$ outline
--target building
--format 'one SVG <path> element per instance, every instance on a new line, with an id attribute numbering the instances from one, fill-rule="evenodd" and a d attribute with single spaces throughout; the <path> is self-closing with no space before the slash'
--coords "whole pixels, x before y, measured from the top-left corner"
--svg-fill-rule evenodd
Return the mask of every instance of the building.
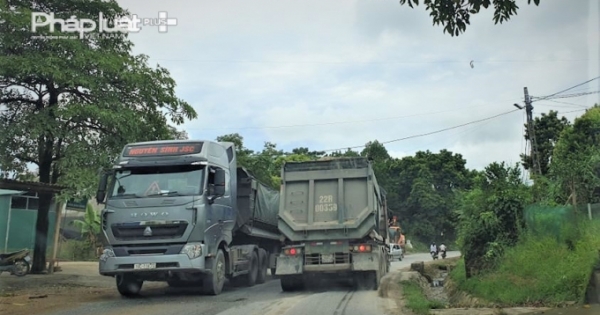
<path id="1" fill-rule="evenodd" d="M 14 251 L 26 248 L 33 250 L 36 230 L 37 211 L 39 206 L 39 200 L 36 192 L 30 192 L 14 190 L 0 189 L 0 252 L 7 252 Z M 48 253 L 52 253 L 52 237 L 54 234 L 56 215 L 56 206 L 54 202 L 50 208 L 49 219 L 48 240 Z"/>

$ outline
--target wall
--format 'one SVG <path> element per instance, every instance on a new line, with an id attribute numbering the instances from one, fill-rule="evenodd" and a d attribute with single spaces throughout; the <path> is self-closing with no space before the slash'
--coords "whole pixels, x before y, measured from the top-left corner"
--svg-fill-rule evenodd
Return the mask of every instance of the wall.
<path id="1" fill-rule="evenodd" d="M 33 250 L 35 237 L 35 228 L 37 217 L 37 210 L 29 210 L 12 208 L 10 212 L 10 222 L 8 222 L 8 204 L 12 196 L 9 195 L 0 196 L 0 252 L 10 251 L 14 251 L 26 248 Z M 52 250 L 55 220 L 56 220 L 55 205 L 51 205 L 49 216 L 48 241 L 47 253 L 51 254 Z M 8 245 L 5 251 L 6 233 L 7 226 L 9 231 L 8 236 Z"/>
<path id="2" fill-rule="evenodd" d="M 5 240 L 8 215 L 8 211 L 10 204 L 10 195 L 0 195 L 0 252 L 4 252 Z"/>

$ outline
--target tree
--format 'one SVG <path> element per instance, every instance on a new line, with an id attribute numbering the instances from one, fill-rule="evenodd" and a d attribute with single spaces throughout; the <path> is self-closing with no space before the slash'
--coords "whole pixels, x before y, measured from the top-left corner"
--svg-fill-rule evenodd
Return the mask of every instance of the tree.
<path id="1" fill-rule="evenodd" d="M 555 196 L 562 203 L 570 203 L 574 205 L 585 203 L 600 202 L 600 107 L 597 105 L 587 110 L 585 114 L 577 118 L 572 125 L 564 129 L 556 146 L 553 153 L 549 176 L 556 184 Z"/>
<path id="2" fill-rule="evenodd" d="M 440 25 L 444 26 L 443 32 L 454 36 L 458 36 L 466 31 L 466 26 L 470 24 L 470 19 L 471 15 L 479 13 L 482 8 L 487 9 L 491 6 L 495 7 L 493 20 L 495 24 L 502 23 L 509 20 L 512 16 L 517 14 L 518 7 L 515 0 L 424 0 L 423 2 L 433 19 L 433 25 Z M 411 9 L 419 5 L 419 0 L 400 0 L 401 5 L 407 4 Z M 538 7 L 540 0 L 533 0 L 534 4 Z M 530 5 L 532 0 L 526 1 Z"/>
<path id="3" fill-rule="evenodd" d="M 175 127 L 171 126 L 168 126 L 169 132 L 169 138 L 175 140 L 187 140 L 190 138 L 189 137 L 188 133 L 184 130 L 179 130 Z"/>
<path id="4" fill-rule="evenodd" d="M 453 212 L 458 192 L 471 187 L 473 173 L 466 169 L 466 162 L 460 154 L 455 154 L 446 150 L 442 150 L 438 153 L 433 153 L 429 151 L 421 151 L 412 156 L 389 162 L 390 164 L 386 170 L 389 180 L 384 184 L 389 194 L 388 204 L 393 205 L 405 230 L 415 238 L 428 242 L 435 239 L 452 240 L 455 234 L 456 218 Z"/>
<path id="5" fill-rule="evenodd" d="M 534 133 L 537 145 L 538 156 L 541 170 L 541 175 L 547 175 L 549 170 L 553 150 L 555 145 L 559 139 L 561 133 L 570 123 L 567 118 L 564 117 L 558 118 L 558 111 L 551 111 L 547 114 L 542 112 L 541 117 L 536 117 L 534 121 Z M 521 154 L 522 165 L 527 170 L 533 169 L 533 161 L 531 156 L 526 154 Z M 525 140 L 529 141 L 529 126 L 525 124 Z"/>
<path id="6" fill-rule="evenodd" d="M 504 248 L 508 246 L 513 246 L 517 243 L 520 233 L 525 228 L 523 216 L 525 205 L 531 201 L 529 189 L 521 182 L 521 172 L 517 164 L 513 167 L 507 165 L 503 162 L 499 163 L 494 162 L 487 166 L 484 171 L 476 177 L 474 189 L 462 193 L 459 200 L 457 213 L 459 220 L 459 237 L 458 242 L 465 261 L 465 269 L 467 278 L 493 267 L 499 256 L 503 254 Z"/>
<path id="7" fill-rule="evenodd" d="M 169 116 L 174 124 L 181 124 L 185 118 L 195 118 L 196 114 L 192 107 L 175 96 L 175 83 L 167 70 L 159 66 L 155 69 L 147 66 L 147 55 L 132 56 L 130 52 L 132 45 L 125 33 L 98 34 L 98 29 L 82 39 L 57 39 L 48 36 L 72 36 L 56 25 L 53 33 L 47 28 L 38 28 L 34 37 L 31 32 L 31 12 L 54 13 L 55 17 L 66 19 L 72 16 L 97 20 L 100 12 L 110 21 L 128 14 L 114 1 L 91 0 L 84 2 L 73 0 L 28 1 L 22 0 L 0 0 L 0 70 L 0 108 L 6 108 L 0 114 L 0 164 L 13 170 L 23 169 L 27 162 L 39 166 L 39 182 L 50 184 L 60 184 L 70 188 L 65 194 L 91 195 L 97 180 L 97 168 L 110 163 L 127 142 L 167 139 L 171 137 L 167 120 Z M 32 273 L 41 273 L 45 268 L 45 263 L 48 223 L 48 212 L 52 197 L 49 193 L 39 194 L 40 204 L 37 219 Z"/>

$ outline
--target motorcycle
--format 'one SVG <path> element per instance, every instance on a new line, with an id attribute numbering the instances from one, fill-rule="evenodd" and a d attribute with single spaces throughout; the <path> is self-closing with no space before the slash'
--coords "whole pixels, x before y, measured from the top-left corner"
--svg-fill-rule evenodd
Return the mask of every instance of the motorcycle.
<path id="1" fill-rule="evenodd" d="M 1 254 L 0 255 L 0 274 L 3 272 L 8 272 L 13 275 L 21 277 L 26 275 L 30 271 L 30 266 L 31 258 L 29 254 L 30 253 L 28 249 L 24 249 L 19 251 Z"/>
<path id="2" fill-rule="evenodd" d="M 443 254 L 441 255 L 443 260 L 444 259 L 446 258 L 446 251 L 445 250 L 440 252 Z"/>
<path id="3" fill-rule="evenodd" d="M 438 259 L 438 252 L 433 252 L 432 250 L 431 254 L 433 259 L 434 260 Z"/>

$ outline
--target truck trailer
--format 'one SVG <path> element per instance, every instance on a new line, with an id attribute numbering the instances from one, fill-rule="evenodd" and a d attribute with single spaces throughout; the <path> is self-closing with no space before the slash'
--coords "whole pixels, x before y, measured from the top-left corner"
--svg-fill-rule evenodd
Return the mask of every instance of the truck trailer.
<path id="1" fill-rule="evenodd" d="M 341 158 L 328 160 L 285 163 L 282 170 L 281 191 L 278 226 L 285 239 L 281 254 L 277 258 L 276 276 L 280 277 L 283 291 L 301 290 L 311 278 L 351 279 L 357 286 L 369 289 L 377 289 L 381 279 L 389 270 L 388 248 L 387 209 L 385 194 L 378 184 L 370 162 L 365 158 Z"/>
<path id="2" fill-rule="evenodd" d="M 237 166 L 235 147 L 233 143 L 189 140 L 170 140 L 127 144 L 112 169 L 103 172 L 96 197 L 99 202 L 105 203 L 105 208 L 101 213 L 102 236 L 105 248 L 99 262 L 100 275 L 115 277 L 118 292 L 125 297 L 138 296 L 144 281 L 166 281 L 171 286 L 199 286 L 209 295 L 217 295 L 221 292 L 226 278 L 237 284 L 252 285 L 265 282 L 268 268 L 274 270 L 281 245 L 280 234 L 277 227 L 277 219 L 279 204 L 279 192 L 270 189 L 259 182 L 246 170 Z"/>

